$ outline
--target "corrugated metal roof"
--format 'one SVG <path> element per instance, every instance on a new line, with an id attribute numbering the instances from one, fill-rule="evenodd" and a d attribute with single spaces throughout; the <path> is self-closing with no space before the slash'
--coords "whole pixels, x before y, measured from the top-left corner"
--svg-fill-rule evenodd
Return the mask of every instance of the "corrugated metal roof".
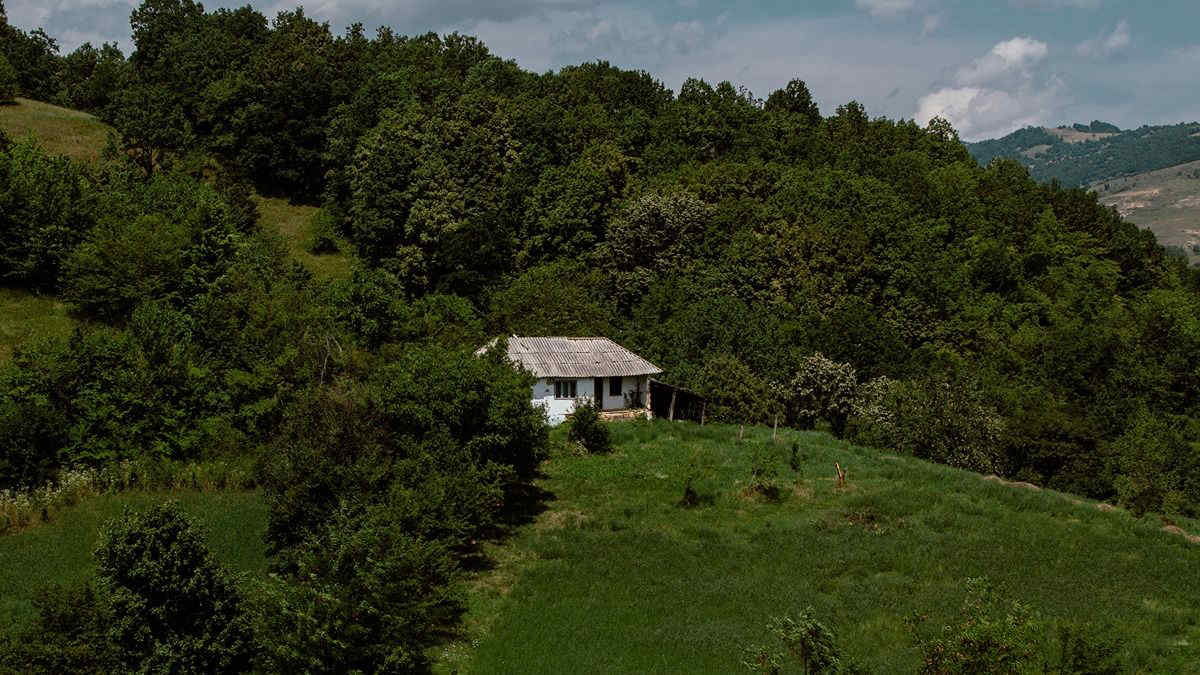
<path id="1" fill-rule="evenodd" d="M 654 375 L 663 372 L 660 368 L 611 340 L 603 337 L 525 337 L 513 336 L 508 338 L 508 357 L 540 377 L 561 377 L 565 378 Z"/>

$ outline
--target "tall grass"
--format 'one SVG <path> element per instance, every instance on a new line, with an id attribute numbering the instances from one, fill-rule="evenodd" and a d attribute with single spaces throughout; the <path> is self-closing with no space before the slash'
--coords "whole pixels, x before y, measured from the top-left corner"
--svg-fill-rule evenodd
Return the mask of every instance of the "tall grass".
<path id="1" fill-rule="evenodd" d="M 443 651 L 441 669 L 465 672 L 738 672 L 743 646 L 759 640 L 768 619 L 813 607 L 815 617 L 832 630 L 847 656 L 870 672 L 915 672 L 921 661 L 906 619 L 916 614 L 927 617 L 926 625 L 950 625 L 957 620 L 968 578 L 987 578 L 1005 601 L 1018 600 L 1048 621 L 1105 623 L 1127 640 L 1123 656 L 1133 668 L 1148 672 L 1197 672 L 1200 662 L 1200 546 L 1164 531 L 1158 516 L 1140 519 L 1064 494 L 985 481 L 980 475 L 846 444 L 821 433 L 788 431 L 774 444 L 769 429 L 749 428 L 739 444 L 737 427 L 659 422 L 612 424 L 614 451 L 607 455 L 557 454 L 544 465 L 545 512 L 509 540 L 489 549 L 497 567 L 470 580 L 467 636 Z M 746 488 L 766 475 L 778 489 L 778 499 L 764 499 Z M 845 486 L 837 486 L 835 462 L 848 471 Z M 680 507 L 689 483 L 697 498 Z M 1200 523 L 1178 523 L 1190 532 L 1200 532 Z M 793 470 L 791 442 L 798 443 Z"/>
<path id="2" fill-rule="evenodd" d="M 99 469 L 91 468 L 68 469 L 60 473 L 55 481 L 32 489 L 0 491 L 0 535 L 14 533 L 52 520 L 61 512 L 75 506 L 86 498 L 133 490 L 162 492 L 183 491 L 208 492 L 230 490 L 248 490 L 256 487 L 251 458 L 244 459 L 186 462 L 167 460 L 144 460 L 113 463 Z"/>
<path id="3" fill-rule="evenodd" d="M 181 490 L 169 492 L 138 491 L 90 496 L 71 507 L 64 506 L 52 521 L 15 533 L 0 537 L 0 628 L 19 628 L 33 619 L 34 611 L 31 601 L 37 588 L 51 584 L 74 584 L 93 577 L 95 567 L 92 554 L 99 542 L 99 530 L 109 520 L 121 515 L 126 508 L 141 510 L 168 500 L 176 500 L 204 529 L 208 546 L 220 562 L 246 579 L 265 579 L 268 572 L 264 538 L 268 508 L 257 492 L 231 490 L 208 492 Z"/>
<path id="4" fill-rule="evenodd" d="M 32 339 L 39 337 L 68 335 L 77 323 L 69 316 L 66 304 L 56 298 L 36 294 L 23 290 L 0 287 L 0 363 L 10 359 L 14 348 Z"/>
<path id="5" fill-rule="evenodd" d="M 22 140 L 30 135 L 36 136 L 46 151 L 52 154 L 66 155 L 74 159 L 92 161 L 99 158 L 104 148 L 111 128 L 90 114 L 28 99 L 18 98 L 17 105 L 0 106 L 0 126 L 13 140 Z"/>

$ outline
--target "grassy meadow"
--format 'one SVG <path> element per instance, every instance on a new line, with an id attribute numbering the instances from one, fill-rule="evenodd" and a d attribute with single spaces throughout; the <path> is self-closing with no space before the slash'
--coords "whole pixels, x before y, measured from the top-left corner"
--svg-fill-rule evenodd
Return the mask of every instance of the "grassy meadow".
<path id="1" fill-rule="evenodd" d="M 54 154 L 64 154 L 74 159 L 90 161 L 100 158 L 111 128 L 93 116 L 87 113 L 18 97 L 16 105 L 0 105 L 0 127 L 15 141 L 34 135 L 48 152 Z"/>
<path id="2" fill-rule="evenodd" d="M 307 250 L 307 242 L 309 234 L 309 222 L 318 209 L 316 207 L 292 204 L 285 199 L 260 197 L 256 196 L 254 200 L 260 213 L 260 222 L 263 228 L 268 231 L 277 230 L 286 243 L 293 257 L 319 278 L 332 280 L 348 278 L 350 274 L 350 258 L 344 251 L 332 254 L 314 255 Z"/>
<path id="3" fill-rule="evenodd" d="M 22 343 L 32 338 L 42 336 L 68 336 L 76 323 L 70 316 L 66 304 L 51 296 L 37 295 L 21 289 L 0 288 L 0 363 L 7 361 L 11 358 L 13 349 Z"/>
<path id="4" fill-rule="evenodd" d="M 21 139 L 33 134 L 48 152 L 86 161 L 97 160 L 103 150 L 110 128 L 90 114 L 28 99 L 19 99 L 16 105 L 0 106 L 0 127 L 14 139 Z M 0 288 L 0 363 L 10 360 L 13 348 L 32 337 L 67 335 L 75 324 L 65 304 L 51 297 L 32 294 L 22 290 Z M 314 255 L 305 250 L 309 220 L 316 211 L 315 207 L 290 204 L 286 199 L 255 197 L 263 229 L 269 232 L 278 231 L 287 244 L 294 257 L 319 278 L 328 279 L 347 278 L 350 272 L 349 256 L 345 253 Z"/>
<path id="5" fill-rule="evenodd" d="M 39 586 L 56 583 L 63 584 L 78 582 L 90 578 L 94 571 L 92 553 L 99 542 L 100 529 L 105 522 L 120 515 L 125 508 L 144 509 L 167 500 L 178 500 L 188 514 L 204 527 L 208 545 L 220 562 L 233 571 L 251 576 L 266 576 L 265 544 L 262 538 L 266 528 L 267 513 L 265 504 L 257 492 L 187 492 L 130 492 L 92 497 L 61 513 L 54 520 L 15 534 L 0 536 L 0 589 L 5 589 L 0 595 L 0 625 L 18 625 L 33 619 L 32 596 Z"/>
<path id="6" fill-rule="evenodd" d="M 818 432 L 781 432 L 781 442 L 772 445 L 770 429 L 747 429 L 745 443 L 737 444 L 735 427 L 662 422 L 612 424 L 617 449 L 611 455 L 579 456 L 561 452 L 543 466 L 544 512 L 489 552 L 497 565 L 470 580 L 468 635 L 441 651 L 442 672 L 738 672 L 745 645 L 766 642 L 769 618 L 809 607 L 835 634 L 845 653 L 869 672 L 915 672 L 920 660 L 903 618 L 920 611 L 934 627 L 955 621 L 968 577 L 987 577 L 1005 601 L 1021 600 L 1045 618 L 1109 623 L 1127 639 L 1126 658 L 1147 672 L 1200 672 L 1200 546 L 1163 530 L 1157 516 L 1141 519 L 1063 494 L 987 482 L 980 475 L 844 444 Z M 783 497 L 775 503 L 744 495 L 754 452 L 768 452 Z M 703 502 L 693 509 L 678 506 L 689 474 Z M 790 443 L 799 442 L 800 480 L 789 466 Z M 848 486 L 836 488 L 834 462 L 848 469 Z M 1185 522 L 1185 530 L 1200 532 L 1200 523 Z"/>

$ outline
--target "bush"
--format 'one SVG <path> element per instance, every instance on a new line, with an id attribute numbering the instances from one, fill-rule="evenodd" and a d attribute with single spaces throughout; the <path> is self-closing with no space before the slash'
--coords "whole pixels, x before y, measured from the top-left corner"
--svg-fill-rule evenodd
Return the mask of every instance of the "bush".
<path id="1" fill-rule="evenodd" d="M 838 363 L 818 353 L 802 359 L 790 387 L 792 419 L 805 428 L 811 428 L 817 419 L 824 419 L 828 421 L 835 436 L 842 437 L 856 397 L 857 377 L 854 367 L 847 363 Z"/>
<path id="2" fill-rule="evenodd" d="M 1056 635 L 1055 654 L 1045 672 L 1070 673 L 1086 673 L 1090 675 L 1116 675 L 1129 671 L 1121 655 L 1125 640 L 1121 636 L 1113 634 L 1112 628 L 1086 624 L 1063 623 L 1057 627 Z"/>
<path id="3" fill-rule="evenodd" d="M 609 431 L 601 419 L 599 405 L 589 399 L 578 399 L 571 419 L 568 437 L 570 441 L 577 443 L 590 453 L 595 454 L 611 452 L 611 441 Z"/>
<path id="4" fill-rule="evenodd" d="M 96 554 L 97 582 L 66 588 L 53 587 L 39 591 L 34 603 L 38 614 L 32 629 L 0 647 L 0 663 L 22 672 L 246 672 L 256 649 L 241 595 L 225 571 L 214 560 L 198 531 L 175 503 L 167 503 L 138 514 L 129 512 L 105 525 Z"/>
<path id="5" fill-rule="evenodd" d="M 6 636 L 0 636 L 0 663 L 4 672 L 43 673 L 94 673 L 98 675 L 120 671 L 122 667 L 120 650 L 109 638 L 108 629 L 114 623 L 111 610 L 103 596 L 97 592 L 90 582 L 73 586 L 49 586 L 37 590 L 32 603 L 36 613 L 33 625 L 27 630 Z"/>
<path id="6" fill-rule="evenodd" d="M 912 456 L 982 473 L 994 473 L 1002 470 L 1002 443 L 1005 426 L 1003 418 L 987 403 L 974 383 L 962 377 L 938 375 L 899 381 L 880 378 L 862 385 L 854 408 L 855 416 L 851 421 L 856 439 L 860 443 L 892 448 Z"/>
<path id="7" fill-rule="evenodd" d="M 746 490 L 748 495 L 757 496 L 774 502 L 780 498 L 779 486 L 775 483 L 777 472 L 775 464 L 774 449 L 773 445 L 765 443 L 754 443 L 751 455 L 751 465 L 750 478 Z"/>
<path id="8" fill-rule="evenodd" d="M 1150 511 L 1156 511 L 1189 515 L 1195 514 L 1200 506 L 1200 451 L 1195 444 L 1187 442 L 1180 430 L 1180 424 L 1174 424 L 1142 408 L 1132 416 L 1124 434 L 1106 446 L 1110 470 L 1115 476 L 1113 483 L 1116 489 L 1118 502 L 1138 516 Z"/>
<path id="9" fill-rule="evenodd" d="M 63 264 L 94 225 L 97 211 L 97 192 L 85 169 L 66 158 L 49 156 L 32 139 L 10 144 L 0 141 L 0 282 L 50 292 L 59 290 Z"/>
<path id="10" fill-rule="evenodd" d="M 706 360 L 698 378 L 697 391 L 707 399 L 707 418 L 711 421 L 718 422 L 755 424 L 766 420 L 773 401 L 770 388 L 736 357 L 729 355 L 717 355 Z"/>
<path id="11" fill-rule="evenodd" d="M 19 77 L 16 70 L 2 53 L 0 55 L 0 104 L 14 103 L 18 92 L 19 82 Z"/>
<path id="12" fill-rule="evenodd" d="M 841 653 L 835 642 L 832 632 L 814 618 L 812 607 L 800 612 L 798 619 L 786 616 L 773 618 L 768 625 L 769 631 L 778 641 L 776 646 L 756 646 L 746 649 L 748 660 L 743 662 L 746 667 L 755 672 L 778 674 L 784 672 L 786 664 L 797 663 L 800 667 L 800 671 L 807 674 L 836 673 L 843 670 Z"/>
<path id="13" fill-rule="evenodd" d="M 1029 608 L 1016 601 L 1006 606 L 1001 604 L 995 591 L 984 578 L 967 579 L 967 593 L 957 622 L 943 626 L 940 634 L 927 637 L 916 633 L 923 618 L 915 618 L 912 625 L 923 660 L 921 672 L 939 675 L 949 673 L 1004 673 L 1023 672 L 1036 666 L 1040 647 L 1045 635 L 1045 627 L 1032 613 Z"/>
<path id="14" fill-rule="evenodd" d="M 363 512 L 343 506 L 330 518 L 324 531 L 310 539 L 296 555 L 296 574 L 291 579 L 268 586 L 260 616 L 260 631 L 263 649 L 259 667 L 266 672 L 362 672 L 395 673 L 424 672 L 429 666 L 424 652 L 459 615 L 463 606 L 451 586 L 457 568 L 445 543 L 423 539 L 398 526 L 385 508 Z"/>
<path id="15" fill-rule="evenodd" d="M 107 633 L 121 652 L 125 667 L 130 670 L 169 672 L 240 672 L 248 669 L 255 649 L 242 596 L 225 570 L 214 560 L 195 525 L 183 513 L 177 503 L 169 502 L 138 514 L 129 512 L 104 527 L 96 554 L 98 584 L 112 610 L 113 622 Z"/>
<path id="16" fill-rule="evenodd" d="M 327 209 L 320 209 L 313 214 L 308 223 L 308 233 L 305 245 L 306 250 L 315 255 L 338 253 L 340 249 L 336 233 L 336 224 L 334 216 Z"/>

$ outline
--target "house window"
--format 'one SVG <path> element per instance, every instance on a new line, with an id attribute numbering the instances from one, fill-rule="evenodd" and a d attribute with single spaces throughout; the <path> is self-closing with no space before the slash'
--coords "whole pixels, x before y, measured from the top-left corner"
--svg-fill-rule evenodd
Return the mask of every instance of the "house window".
<path id="1" fill-rule="evenodd" d="M 555 397 L 561 399 L 572 399 L 576 398 L 576 380 L 555 380 Z"/>
<path id="2" fill-rule="evenodd" d="M 609 377 L 609 396 L 620 396 L 622 393 L 621 387 L 622 387 L 622 377 Z"/>

